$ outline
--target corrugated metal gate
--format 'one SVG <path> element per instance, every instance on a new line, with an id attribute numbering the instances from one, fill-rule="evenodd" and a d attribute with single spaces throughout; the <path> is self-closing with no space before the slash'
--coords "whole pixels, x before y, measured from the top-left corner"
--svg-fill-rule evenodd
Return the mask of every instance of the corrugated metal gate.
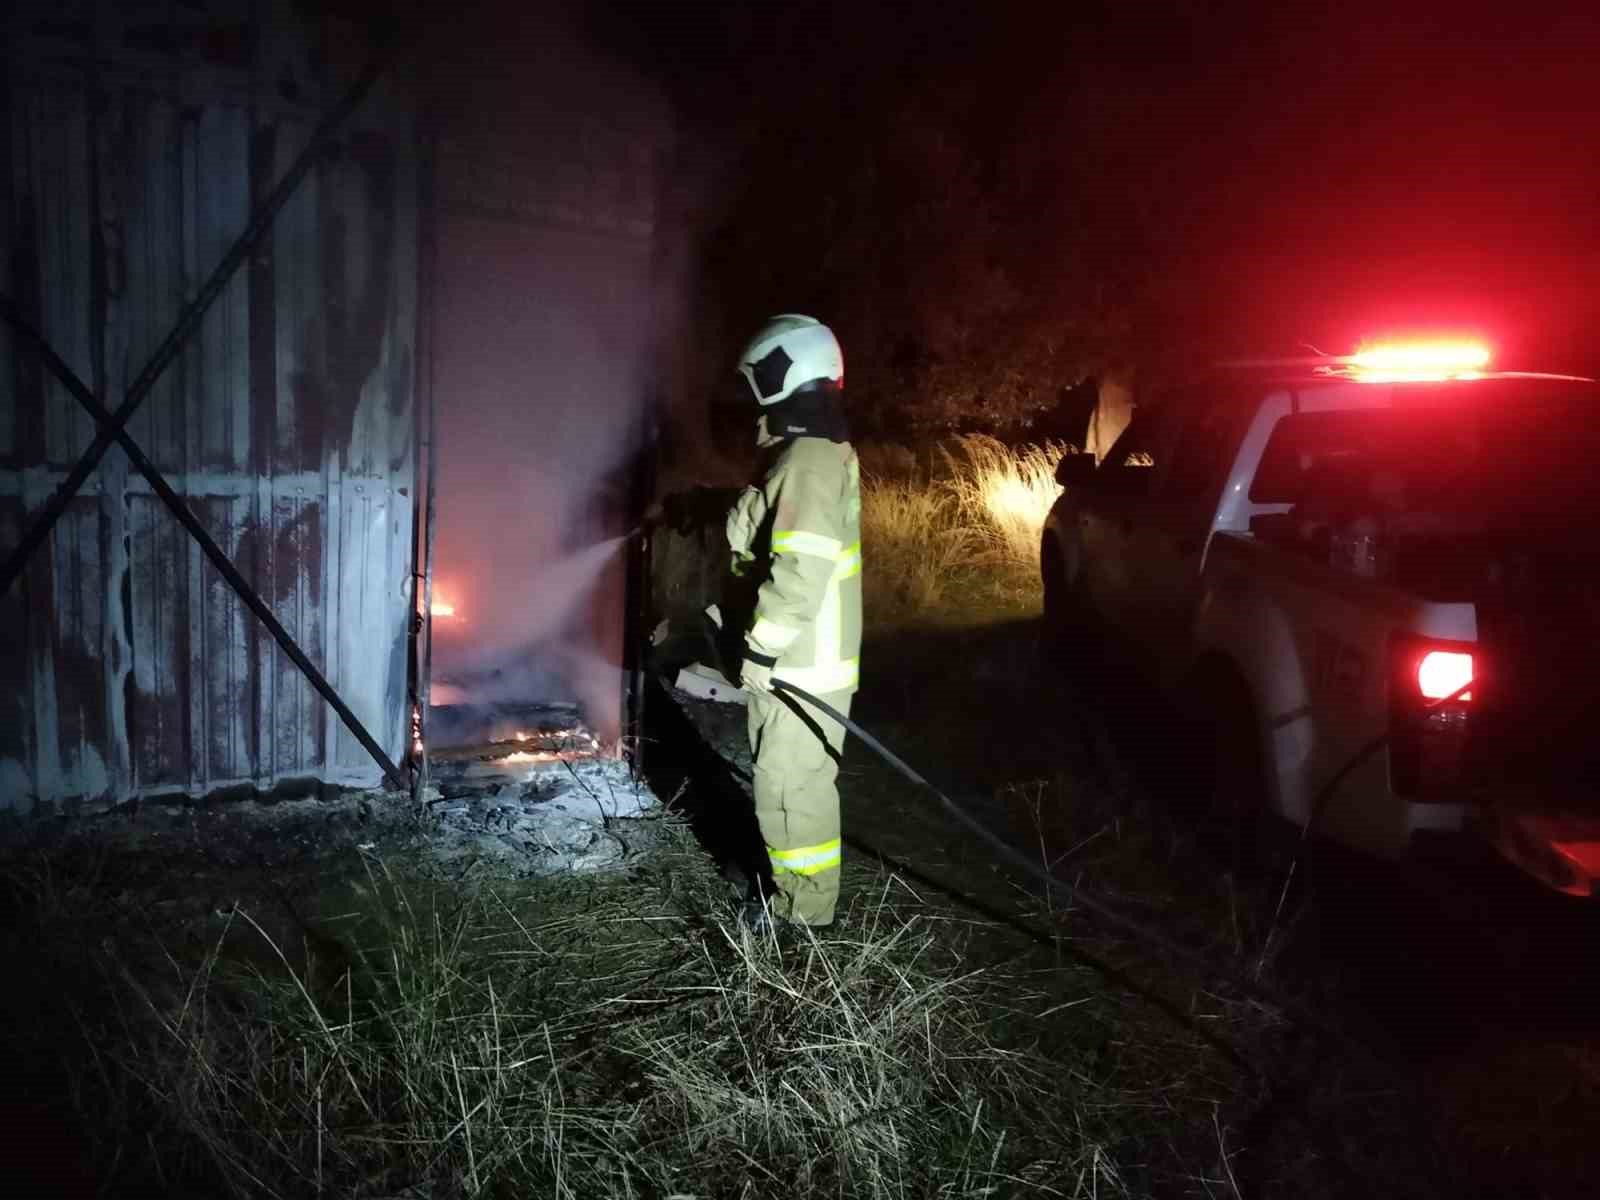
<path id="1" fill-rule="evenodd" d="M 403 108 L 376 95 L 355 114 L 336 153 L 318 163 L 277 220 L 270 241 L 237 274 L 129 424 L 129 432 L 393 759 L 406 751 L 406 659 L 415 464 L 412 361 L 416 322 L 416 159 L 412 126 Z M 307 26 L 285 5 L 213 0 L 182 5 L 90 2 L 14 5 L 0 136 L 2 285 L 47 340 L 110 409 L 250 219 L 252 204 L 284 173 L 348 77 L 339 67 L 351 31 Z M 271 787 L 290 779 L 375 784 L 381 772 L 114 447 L 64 514 L 18 586 L 0 599 L 0 810 L 50 802 L 113 803 L 137 794 Z M 0 550 L 8 550 L 94 437 L 94 422 L 36 360 L 0 331 Z"/>

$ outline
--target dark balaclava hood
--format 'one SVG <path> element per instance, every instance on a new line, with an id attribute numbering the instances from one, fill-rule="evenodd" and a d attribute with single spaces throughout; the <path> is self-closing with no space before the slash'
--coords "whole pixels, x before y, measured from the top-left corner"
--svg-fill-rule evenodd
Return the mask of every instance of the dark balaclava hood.
<path id="1" fill-rule="evenodd" d="M 849 442 L 849 429 L 844 409 L 842 385 L 836 380 L 817 379 L 801 385 L 785 399 L 762 409 L 770 435 L 785 440 L 799 436 L 819 437 L 837 443 Z"/>

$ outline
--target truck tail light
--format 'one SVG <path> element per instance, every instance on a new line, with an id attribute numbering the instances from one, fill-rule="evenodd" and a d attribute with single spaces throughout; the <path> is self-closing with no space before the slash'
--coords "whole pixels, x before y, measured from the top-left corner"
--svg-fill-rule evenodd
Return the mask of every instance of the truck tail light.
<path id="1" fill-rule="evenodd" d="M 1417 800 L 1457 800 L 1472 725 L 1473 697 L 1481 689 L 1477 685 L 1475 644 L 1400 636 L 1391 644 L 1389 754 L 1391 783 L 1396 793 Z"/>
<path id="2" fill-rule="evenodd" d="M 1462 690 L 1473 682 L 1473 656 L 1469 653 L 1441 650 L 1429 650 L 1424 653 L 1418 663 L 1416 674 L 1417 687 L 1425 701 L 1442 701 L 1454 699 L 1471 701 L 1471 692 Z"/>

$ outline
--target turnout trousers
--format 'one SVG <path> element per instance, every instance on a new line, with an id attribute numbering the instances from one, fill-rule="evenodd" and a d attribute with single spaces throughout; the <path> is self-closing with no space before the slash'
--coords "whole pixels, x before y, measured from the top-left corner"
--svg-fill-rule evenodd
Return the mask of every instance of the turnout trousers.
<path id="1" fill-rule="evenodd" d="M 837 772 L 846 730 L 835 721 L 791 696 L 752 694 L 748 701 L 749 738 L 754 762 L 754 801 L 760 830 L 769 854 L 776 894 L 769 898 L 776 916 L 812 926 L 831 923 L 840 890 L 841 830 Z M 820 694 L 819 698 L 848 716 L 853 691 Z"/>

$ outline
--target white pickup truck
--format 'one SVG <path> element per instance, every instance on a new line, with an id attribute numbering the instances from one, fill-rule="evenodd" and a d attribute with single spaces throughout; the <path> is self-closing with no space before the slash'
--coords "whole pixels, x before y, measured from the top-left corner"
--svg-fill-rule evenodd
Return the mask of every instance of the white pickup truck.
<path id="1" fill-rule="evenodd" d="M 1043 529 L 1041 560 L 1048 627 L 1067 636 L 1092 635 L 1179 703 L 1205 759 L 1198 786 L 1241 834 L 1276 816 L 1361 850 L 1399 857 L 1422 831 L 1478 834 L 1543 884 L 1581 896 L 1600 890 L 1600 400 L 1592 380 L 1488 371 L 1479 357 L 1409 350 L 1228 368 L 1140 409 L 1098 468 L 1090 455 L 1064 457 L 1056 475 L 1064 488 Z"/>

